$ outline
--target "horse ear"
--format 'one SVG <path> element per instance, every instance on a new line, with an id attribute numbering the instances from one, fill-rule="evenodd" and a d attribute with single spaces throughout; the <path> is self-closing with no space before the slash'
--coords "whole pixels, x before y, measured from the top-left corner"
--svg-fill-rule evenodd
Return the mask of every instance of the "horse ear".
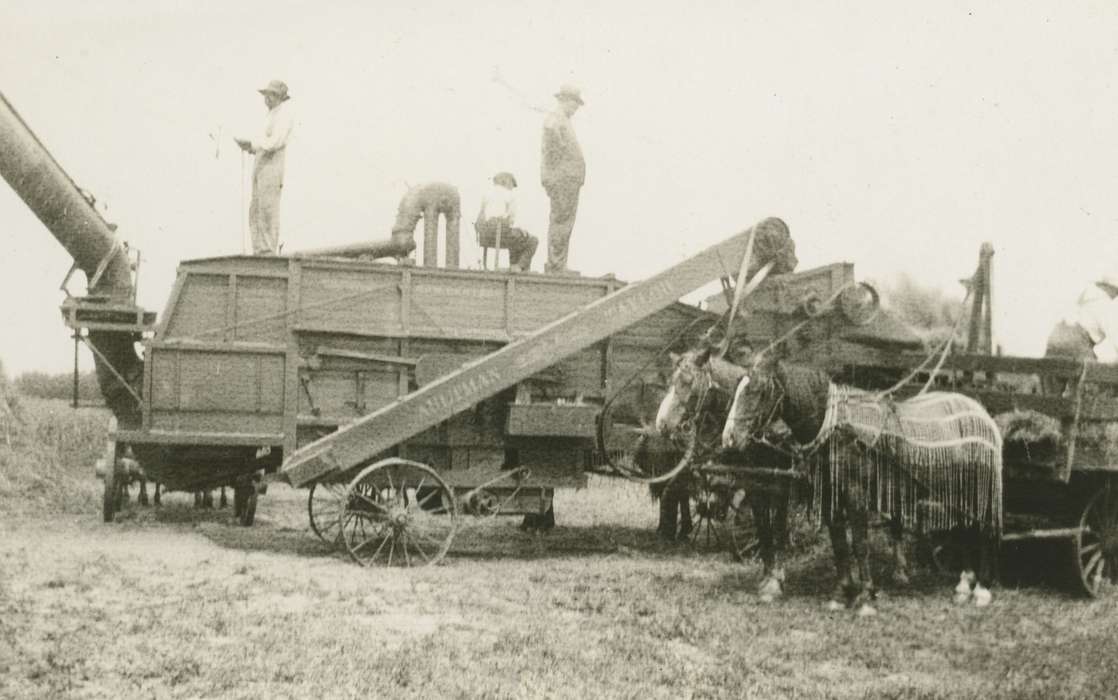
<path id="1" fill-rule="evenodd" d="M 681 357 L 681 355 L 677 353 L 673 352 L 669 352 L 669 357 L 672 364 L 674 366 L 678 364 Z"/>

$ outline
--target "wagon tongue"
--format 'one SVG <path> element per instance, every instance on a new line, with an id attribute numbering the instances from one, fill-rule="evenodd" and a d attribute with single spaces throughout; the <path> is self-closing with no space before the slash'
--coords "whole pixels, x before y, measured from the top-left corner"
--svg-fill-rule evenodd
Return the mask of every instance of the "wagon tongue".
<path id="1" fill-rule="evenodd" d="M 669 268 L 651 278 L 622 288 L 484 357 L 471 362 L 391 404 L 365 416 L 293 453 L 282 468 L 283 479 L 298 487 L 331 473 L 352 468 L 585 348 L 665 308 L 688 293 L 740 266 L 752 235 L 768 235 L 773 230 L 787 230 L 782 220 L 770 218 Z"/>

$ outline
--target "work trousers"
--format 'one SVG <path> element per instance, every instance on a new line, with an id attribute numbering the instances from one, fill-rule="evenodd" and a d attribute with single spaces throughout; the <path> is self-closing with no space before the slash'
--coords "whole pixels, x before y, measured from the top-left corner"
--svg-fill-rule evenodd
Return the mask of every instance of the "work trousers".
<path id="1" fill-rule="evenodd" d="M 544 185 L 550 200 L 550 214 L 548 234 L 548 259 L 544 272 L 551 273 L 566 271 L 570 239 L 578 208 L 581 183 L 562 181 Z"/>
<path id="2" fill-rule="evenodd" d="M 283 183 L 285 149 L 271 152 L 259 153 L 256 158 L 254 166 L 252 194 L 249 211 L 249 224 L 254 255 L 276 255 L 279 250 L 279 227 L 280 205 Z"/>
<path id="3" fill-rule="evenodd" d="M 1094 343 L 1086 331 L 1079 325 L 1061 321 L 1054 327 L 1049 336 L 1046 347 L 1045 357 L 1062 357 L 1082 360 L 1086 359 L 1095 360 L 1097 356 L 1094 350 Z M 1068 390 L 1069 384 L 1068 380 L 1055 377 L 1042 376 L 1042 389 L 1046 395 L 1061 396 Z"/>
<path id="4" fill-rule="evenodd" d="M 501 225 L 500 247 L 509 250 L 510 266 L 521 271 L 526 271 L 530 269 L 532 259 L 538 247 L 538 239 L 520 228 L 509 228 L 502 219 L 491 219 L 484 221 L 476 221 L 475 226 L 477 230 L 479 245 L 486 247 L 497 247 L 497 229 Z"/>

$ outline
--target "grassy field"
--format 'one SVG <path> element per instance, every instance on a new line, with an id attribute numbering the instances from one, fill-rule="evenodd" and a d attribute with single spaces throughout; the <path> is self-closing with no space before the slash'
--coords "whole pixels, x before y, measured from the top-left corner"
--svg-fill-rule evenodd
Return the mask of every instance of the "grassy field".
<path id="1" fill-rule="evenodd" d="M 261 502 L 254 528 L 235 527 L 230 511 L 194 511 L 183 494 L 174 494 L 161 509 L 133 509 L 111 525 L 100 524 L 91 466 L 72 461 L 99 450 L 93 443 L 56 462 L 74 496 L 52 498 L 51 509 L 11 507 L 27 490 L 0 490 L 0 697 L 275 698 L 338 697 L 549 697 L 568 698 L 789 697 L 1020 698 L 1113 697 L 1118 680 L 1112 661 L 1118 651 L 1118 595 L 1082 602 L 1045 583 L 1023 588 L 1000 587 L 989 609 L 953 606 L 949 584 L 922 573 L 907 590 L 887 589 L 874 618 L 824 610 L 832 579 L 827 551 L 818 547 L 797 555 L 790 568 L 787 599 L 765 606 L 755 596 L 759 567 L 732 563 L 724 554 L 659 543 L 654 536 L 655 510 L 642 487 L 595 478 L 589 489 L 557 495 L 557 530 L 541 538 L 523 533 L 510 518 L 472 523 L 458 538 L 444 566 L 412 570 L 363 570 L 313 537 L 306 526 L 305 492 L 273 486 Z M 7 484 L 30 484 L 11 454 L 3 464 Z M 879 540 L 880 564 L 885 564 L 885 543 Z"/>

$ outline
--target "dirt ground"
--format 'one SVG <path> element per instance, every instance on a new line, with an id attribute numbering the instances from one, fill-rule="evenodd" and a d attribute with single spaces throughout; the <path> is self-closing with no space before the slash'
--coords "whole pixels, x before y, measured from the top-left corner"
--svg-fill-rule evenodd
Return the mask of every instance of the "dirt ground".
<path id="1" fill-rule="evenodd" d="M 952 697 L 1112 697 L 1118 682 L 1113 660 L 1118 652 L 1118 596 L 1080 601 L 1047 584 L 997 590 L 994 604 L 986 609 L 953 606 L 950 583 L 923 574 L 908 591 L 887 588 L 874 618 L 824 610 L 832 578 L 825 548 L 800 554 L 789 569 L 788 598 L 767 606 L 754 595 L 759 566 L 735 564 L 724 554 L 659 543 L 653 535 L 654 508 L 642 487 L 596 479 L 590 488 L 557 496 L 557 530 L 541 538 L 522 533 L 510 517 L 473 524 L 458 536 L 446 564 L 426 569 L 364 570 L 316 539 L 306 526 L 305 492 L 274 486 L 262 500 L 254 528 L 239 528 L 228 511 L 195 511 L 179 493 L 158 509 L 133 508 L 109 526 L 93 511 L 68 516 L 46 513 L 0 517 L 0 696 L 13 698 L 600 697 L 638 698 L 723 697 Z"/>

